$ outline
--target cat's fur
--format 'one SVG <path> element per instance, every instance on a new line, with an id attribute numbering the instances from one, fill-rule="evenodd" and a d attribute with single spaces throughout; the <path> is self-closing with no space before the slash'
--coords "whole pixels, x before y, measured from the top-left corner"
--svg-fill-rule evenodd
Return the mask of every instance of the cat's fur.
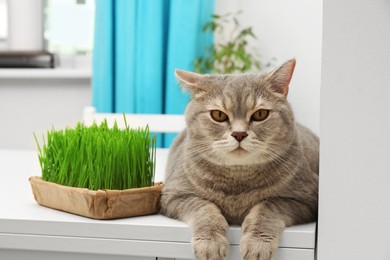
<path id="1" fill-rule="evenodd" d="M 193 233 L 192 243 L 197 259 L 225 259 L 229 249 L 229 243 L 225 234 L 229 224 L 241 224 L 243 233 L 240 246 L 243 259 L 252 259 L 269 260 L 275 253 L 281 233 L 286 226 L 308 222 L 316 220 L 317 214 L 318 180 L 318 154 L 319 142 L 317 137 L 307 129 L 295 122 L 291 108 L 286 99 L 289 85 L 295 66 L 295 60 L 289 60 L 276 70 L 266 74 L 201 75 L 183 71 L 176 71 L 176 75 L 182 86 L 190 92 L 192 97 L 186 109 L 186 117 L 187 129 L 178 136 L 171 148 L 166 173 L 167 174 L 161 200 L 162 213 L 170 217 L 182 220 L 189 224 Z M 270 111 L 267 119 L 260 122 L 251 121 L 251 115 L 259 109 L 266 109 Z M 229 119 L 225 122 L 217 122 L 212 119 L 210 111 L 219 110 L 225 113 Z M 248 136 L 240 142 L 231 135 L 235 132 L 245 132 Z"/>

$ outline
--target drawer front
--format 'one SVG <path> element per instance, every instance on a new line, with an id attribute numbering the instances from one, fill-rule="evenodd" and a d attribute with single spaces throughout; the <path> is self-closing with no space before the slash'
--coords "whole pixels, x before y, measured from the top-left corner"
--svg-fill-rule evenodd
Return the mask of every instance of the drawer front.
<path id="1" fill-rule="evenodd" d="M 48 253 L 53 252 L 57 252 L 73 254 L 82 254 L 87 257 L 89 255 L 99 256 L 104 255 L 112 255 L 112 260 L 122 260 L 125 255 L 132 260 L 148 260 L 155 259 L 160 256 L 160 260 L 172 260 L 193 259 L 194 257 L 190 243 L 167 242 L 151 241 L 106 239 L 94 238 L 66 237 L 54 236 L 39 236 L 19 234 L 8 234 L 0 233 L 0 249 L 3 254 L 15 252 L 22 250 L 44 252 Z M 279 248 L 277 254 L 276 260 L 314 260 L 314 249 L 284 248 Z M 235 260 L 242 259 L 238 245 L 231 245 L 228 260 Z M 1 257 L 0 259 L 13 259 L 11 258 Z M 73 260 L 78 258 L 69 258 Z"/>
<path id="2" fill-rule="evenodd" d="M 314 260 L 315 258 L 315 254 L 313 249 L 307 249 L 287 248 L 279 248 L 275 259 L 273 260 Z M 240 251 L 238 246 L 231 246 L 230 251 L 228 258 L 228 260 L 234 260 L 241 259 Z M 185 258 L 158 258 L 158 260 L 187 260 L 192 258 L 183 259 Z"/>
<path id="3" fill-rule="evenodd" d="M 0 259 L 8 260 L 26 260 L 24 259 L 32 260 L 71 260 L 108 260 L 106 259 L 113 260 L 155 260 L 155 257 L 150 257 L 128 256 L 109 255 L 101 254 L 95 254 L 77 253 L 45 251 L 27 250 L 2 249 L 1 249 L 0 250 Z"/>

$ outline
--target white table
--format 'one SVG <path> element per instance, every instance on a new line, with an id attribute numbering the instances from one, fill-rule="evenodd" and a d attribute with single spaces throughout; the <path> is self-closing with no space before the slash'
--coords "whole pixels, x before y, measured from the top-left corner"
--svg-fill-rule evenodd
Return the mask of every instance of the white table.
<path id="1" fill-rule="evenodd" d="M 28 176 L 41 175 L 37 154 L 35 151 L 0 150 L 0 259 L 28 259 L 37 260 L 54 259 L 58 260 L 67 259 L 77 260 L 82 259 L 142 260 L 151 259 L 194 259 L 190 244 L 191 238 L 191 232 L 187 225 L 181 222 L 159 215 L 113 220 L 94 220 L 39 206 L 34 200 L 28 180 Z M 313 260 L 315 252 L 315 223 L 286 228 L 280 242 L 277 260 Z M 240 259 L 239 246 L 241 232 L 239 227 L 233 226 L 228 229 L 228 236 L 231 246 L 229 260 L 235 260 Z M 160 148 L 157 152 L 157 161 L 156 180 L 163 180 L 165 165 L 168 151 Z"/>

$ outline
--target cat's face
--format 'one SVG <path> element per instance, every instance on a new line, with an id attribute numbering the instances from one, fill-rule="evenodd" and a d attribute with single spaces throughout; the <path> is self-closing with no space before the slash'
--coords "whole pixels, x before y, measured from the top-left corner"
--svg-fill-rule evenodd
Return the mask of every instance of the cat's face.
<path id="1" fill-rule="evenodd" d="M 191 141 L 192 151 L 202 158 L 221 165 L 251 165 L 273 160 L 286 149 L 294 129 L 294 121 L 290 107 L 286 99 L 290 79 L 296 61 L 289 61 L 273 72 L 265 75 L 242 74 L 228 75 L 202 75 L 179 71 L 177 75 L 191 92 L 192 99 L 187 108 L 186 115 L 189 137 Z"/>

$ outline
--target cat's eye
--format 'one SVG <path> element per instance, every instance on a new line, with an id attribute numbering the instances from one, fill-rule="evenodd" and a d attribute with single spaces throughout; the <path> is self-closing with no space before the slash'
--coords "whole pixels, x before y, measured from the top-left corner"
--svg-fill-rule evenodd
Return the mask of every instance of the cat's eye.
<path id="1" fill-rule="evenodd" d="M 228 116 L 226 114 L 219 110 L 212 110 L 210 114 L 213 120 L 217 121 L 218 122 L 224 122 L 228 120 Z"/>
<path id="2" fill-rule="evenodd" d="M 263 121 L 268 118 L 269 114 L 269 110 L 264 109 L 260 109 L 258 110 L 254 113 L 253 113 L 251 117 L 251 121 L 255 121 L 260 122 L 258 121 Z"/>

